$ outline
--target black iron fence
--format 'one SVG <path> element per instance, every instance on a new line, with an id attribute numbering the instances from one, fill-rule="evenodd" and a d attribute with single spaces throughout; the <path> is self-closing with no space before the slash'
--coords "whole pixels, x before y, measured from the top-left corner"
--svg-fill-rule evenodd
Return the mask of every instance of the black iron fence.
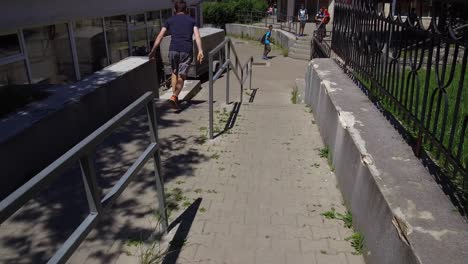
<path id="1" fill-rule="evenodd" d="M 395 122 L 396 126 L 403 129 L 416 154 L 422 158 L 433 171 L 436 177 L 463 211 L 467 212 L 468 204 L 468 91 L 467 70 L 468 51 L 468 28 L 461 18 L 451 14 L 450 6 L 432 12 L 439 15 L 429 18 L 418 18 L 415 12 L 407 17 L 389 14 L 385 15 L 377 10 L 367 1 L 354 1 L 351 5 L 344 1 L 336 1 L 334 13 L 334 24 L 332 36 L 332 49 L 338 61 L 371 98 Z"/>
<path id="2" fill-rule="evenodd" d="M 265 12 L 261 12 L 248 10 L 241 10 L 236 13 L 236 17 L 237 23 L 255 25 L 267 27 L 267 26 L 272 25 L 277 28 L 284 30 L 297 35 L 299 28 L 299 24 L 294 16 L 288 16 L 284 14 L 279 13 L 272 15 Z"/>

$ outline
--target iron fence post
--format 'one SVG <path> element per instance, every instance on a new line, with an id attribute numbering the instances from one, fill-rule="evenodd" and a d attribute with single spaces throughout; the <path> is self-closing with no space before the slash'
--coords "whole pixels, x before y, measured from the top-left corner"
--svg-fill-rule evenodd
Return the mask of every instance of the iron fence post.
<path id="1" fill-rule="evenodd" d="M 241 69 L 241 76 L 240 80 L 241 78 L 240 85 L 240 101 L 242 104 L 243 98 L 243 91 L 244 75 L 244 69 Z"/>
<path id="2" fill-rule="evenodd" d="M 226 76 L 226 104 L 229 104 L 229 94 L 230 74 L 230 53 L 231 43 L 232 42 L 228 41 L 225 47 L 225 55 L 226 61 L 229 61 L 228 65 L 227 63 Z"/>
<path id="3" fill-rule="evenodd" d="M 157 120 L 154 101 L 148 102 L 146 107 L 147 111 L 148 123 L 149 125 L 151 142 L 158 144 L 158 149 L 154 152 L 153 157 L 154 166 L 155 174 L 155 180 L 156 186 L 157 196 L 159 207 L 159 215 L 161 222 L 163 234 L 167 232 L 168 226 L 167 208 L 165 198 L 164 184 L 164 180 L 161 173 L 160 158 L 160 150 L 158 141 L 157 124 Z"/>
<path id="4" fill-rule="evenodd" d="M 214 119 L 213 114 L 213 81 L 214 83 L 213 76 L 213 58 L 210 54 L 209 56 L 209 126 L 208 130 L 209 134 L 209 139 L 213 139 L 213 123 Z"/>
<path id="5" fill-rule="evenodd" d="M 86 154 L 86 155 L 80 158 L 79 162 L 82 174 L 82 177 L 86 195 L 89 207 L 91 213 L 98 214 L 101 212 L 101 206 L 100 199 L 101 201 L 101 196 L 98 184 L 97 184 L 95 167 L 94 166 L 94 161 L 90 154 Z"/>
<path id="6" fill-rule="evenodd" d="M 249 83 L 250 83 L 249 85 L 249 89 L 252 90 L 252 76 L 253 60 L 253 56 L 250 61 L 249 74 L 250 79 Z"/>

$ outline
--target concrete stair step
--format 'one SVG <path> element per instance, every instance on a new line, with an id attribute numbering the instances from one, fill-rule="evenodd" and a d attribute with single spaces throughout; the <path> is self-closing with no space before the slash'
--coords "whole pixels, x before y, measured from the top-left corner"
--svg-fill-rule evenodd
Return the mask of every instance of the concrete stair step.
<path id="1" fill-rule="evenodd" d="M 288 57 L 295 59 L 297 59 L 309 61 L 311 58 L 310 54 L 298 54 L 294 52 L 291 51 L 288 53 Z"/>
<path id="2" fill-rule="evenodd" d="M 179 95 L 179 100 L 182 101 L 188 101 L 190 100 L 200 91 L 201 87 L 201 82 L 198 80 L 186 80 L 184 84 L 184 87 L 182 91 Z M 162 100 L 169 100 L 172 95 L 172 89 L 170 89 L 160 96 L 161 101 Z"/>
<path id="3" fill-rule="evenodd" d="M 311 51 L 311 49 L 310 48 L 304 49 L 302 49 L 293 47 L 290 49 L 290 53 L 291 52 L 298 54 L 310 55 Z"/>
<path id="4" fill-rule="evenodd" d="M 310 51 L 311 47 L 310 43 L 306 44 L 299 43 L 295 43 L 293 46 L 294 48 L 301 49 L 309 49 Z"/>
<path id="5" fill-rule="evenodd" d="M 308 44 L 310 44 L 312 40 L 311 38 L 298 38 L 295 43 L 303 45 L 307 43 Z"/>

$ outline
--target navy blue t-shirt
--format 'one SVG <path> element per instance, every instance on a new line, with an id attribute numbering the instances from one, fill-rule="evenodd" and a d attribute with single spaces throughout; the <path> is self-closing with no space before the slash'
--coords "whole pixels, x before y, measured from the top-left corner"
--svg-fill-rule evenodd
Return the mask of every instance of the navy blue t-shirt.
<path id="1" fill-rule="evenodd" d="M 198 25 L 195 20 L 188 15 L 179 14 L 181 15 L 175 15 L 168 19 L 165 23 L 164 27 L 170 32 L 171 36 L 171 42 L 169 50 L 171 51 L 184 52 L 191 54 L 193 53 L 193 35 L 194 31 L 193 28 Z"/>

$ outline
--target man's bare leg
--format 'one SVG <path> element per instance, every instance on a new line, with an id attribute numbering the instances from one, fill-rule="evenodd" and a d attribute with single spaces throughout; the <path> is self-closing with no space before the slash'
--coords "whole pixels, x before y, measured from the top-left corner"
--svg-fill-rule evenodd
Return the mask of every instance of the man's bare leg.
<path id="1" fill-rule="evenodd" d="M 173 94 L 174 95 L 175 95 L 177 83 L 177 79 L 178 79 L 176 74 L 174 73 L 172 73 L 171 80 L 171 86 Z"/>
<path id="2" fill-rule="evenodd" d="M 179 74 L 178 78 L 177 79 L 176 88 L 173 92 L 174 95 L 177 96 L 179 95 L 182 90 L 184 86 L 184 81 L 185 83 L 186 76 L 184 75 Z"/>

